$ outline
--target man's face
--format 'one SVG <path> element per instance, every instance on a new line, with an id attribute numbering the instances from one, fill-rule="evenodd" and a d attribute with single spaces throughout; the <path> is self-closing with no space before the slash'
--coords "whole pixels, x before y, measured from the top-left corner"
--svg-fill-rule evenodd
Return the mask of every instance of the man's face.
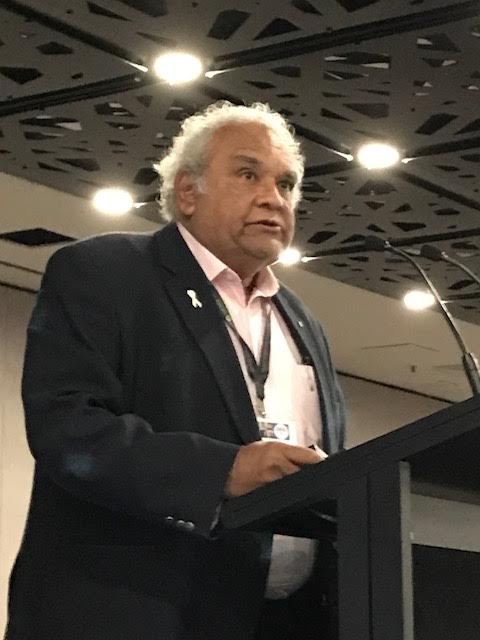
<path id="1" fill-rule="evenodd" d="M 262 267 L 275 261 L 292 240 L 294 229 L 293 188 L 297 179 L 293 166 L 293 161 L 288 152 L 265 126 L 253 123 L 234 123 L 221 128 L 213 134 L 208 151 L 208 166 L 201 180 L 201 189 L 193 188 L 187 198 L 178 197 L 178 205 L 186 217 L 186 225 L 195 237 L 219 258 L 237 272 L 242 278 L 251 276 Z M 188 184 L 189 176 L 183 176 L 183 187 Z"/>

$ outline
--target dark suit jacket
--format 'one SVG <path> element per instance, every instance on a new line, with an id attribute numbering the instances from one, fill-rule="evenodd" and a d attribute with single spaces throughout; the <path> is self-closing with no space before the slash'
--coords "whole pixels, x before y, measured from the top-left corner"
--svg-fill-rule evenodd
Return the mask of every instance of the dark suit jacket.
<path id="1" fill-rule="evenodd" d="M 207 280 L 173 224 L 153 234 L 112 234 L 89 239 L 61 249 L 50 259 L 29 327 L 23 385 L 28 440 L 36 462 L 33 492 L 24 538 L 11 579 L 8 640 L 227 640 L 247 640 L 253 633 L 265 586 L 270 537 L 264 534 L 232 532 L 212 539 L 210 531 L 226 479 L 239 446 L 259 438 L 256 421 L 237 357 Z M 343 447 L 343 404 L 322 331 L 295 295 L 283 288 L 274 299 L 306 361 L 314 365 L 321 394 L 324 448 L 331 453 Z M 194 289 L 203 306 L 195 309 L 186 290 Z"/>

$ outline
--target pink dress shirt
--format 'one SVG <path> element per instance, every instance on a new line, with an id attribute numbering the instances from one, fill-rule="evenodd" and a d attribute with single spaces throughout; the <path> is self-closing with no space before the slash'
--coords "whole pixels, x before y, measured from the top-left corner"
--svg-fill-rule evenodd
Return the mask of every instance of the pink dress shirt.
<path id="1" fill-rule="evenodd" d="M 308 446 L 314 443 L 321 446 L 321 418 L 319 400 L 313 368 L 301 363 L 300 355 L 284 321 L 270 299 L 279 291 L 279 284 L 271 269 L 267 268 L 259 272 L 253 289 L 248 299 L 240 277 L 207 249 L 182 225 L 178 223 L 178 228 L 184 240 L 207 277 L 217 289 L 233 319 L 236 329 L 251 349 L 257 360 L 262 345 L 265 315 L 271 308 L 271 349 L 269 375 L 266 382 L 264 404 L 267 417 L 273 421 L 290 422 L 295 425 L 296 445 Z M 275 535 L 272 548 L 272 556 L 266 591 L 266 598 L 278 599 L 287 597 L 303 584 L 311 573 L 315 552 L 315 542 L 307 539 Z M 237 337 L 229 330 L 252 402 L 256 407 L 256 393 L 246 369 L 243 353 Z"/>

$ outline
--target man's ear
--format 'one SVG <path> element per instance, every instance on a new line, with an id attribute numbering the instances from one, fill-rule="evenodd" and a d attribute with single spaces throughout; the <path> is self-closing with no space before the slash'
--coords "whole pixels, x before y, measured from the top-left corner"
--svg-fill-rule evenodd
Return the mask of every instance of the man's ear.
<path id="1" fill-rule="evenodd" d="M 174 183 L 174 188 L 176 199 L 176 204 L 179 211 L 185 216 L 189 218 L 192 216 L 195 211 L 198 188 L 195 180 L 187 171 L 180 171 L 176 176 Z"/>

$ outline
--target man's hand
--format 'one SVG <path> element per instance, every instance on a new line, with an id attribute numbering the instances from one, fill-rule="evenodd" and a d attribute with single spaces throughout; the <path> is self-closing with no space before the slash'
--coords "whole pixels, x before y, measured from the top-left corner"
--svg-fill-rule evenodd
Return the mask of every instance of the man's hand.
<path id="1" fill-rule="evenodd" d="M 326 459 L 327 455 L 321 450 L 315 451 L 306 447 L 295 446 L 279 442 L 257 441 L 241 447 L 235 459 L 225 486 L 225 495 L 230 498 L 243 495 L 263 485 L 296 472 L 303 466 L 320 462 Z"/>

